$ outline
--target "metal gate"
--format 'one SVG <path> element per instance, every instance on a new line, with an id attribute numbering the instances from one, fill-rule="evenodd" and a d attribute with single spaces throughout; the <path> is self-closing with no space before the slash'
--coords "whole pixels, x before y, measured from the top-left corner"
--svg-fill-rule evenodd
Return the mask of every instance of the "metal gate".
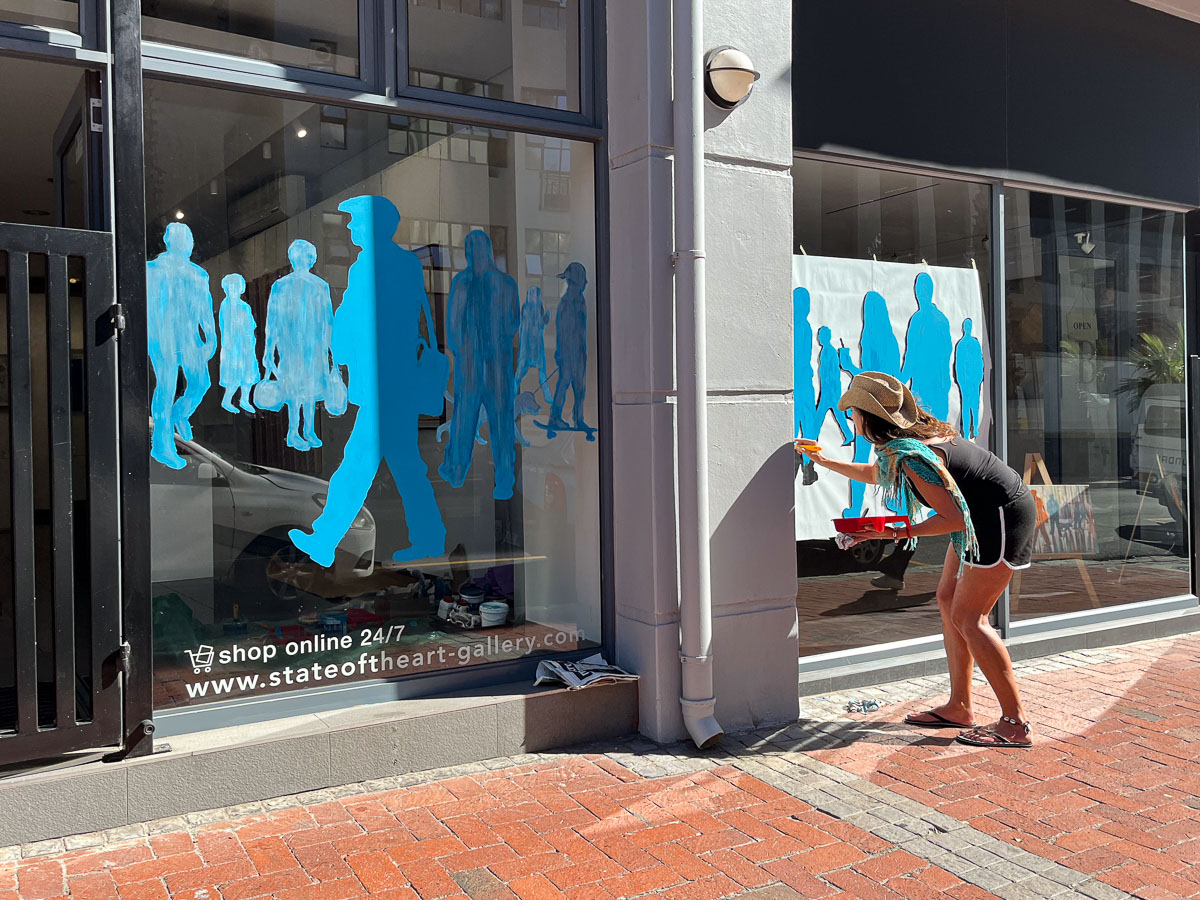
<path id="1" fill-rule="evenodd" d="M 3 603 L 10 586 L 0 584 L 0 766 L 120 744 L 122 732 L 120 587 L 116 336 L 113 327 L 112 234 L 0 223 L 0 312 L 6 314 L 7 390 L 0 384 L 0 423 L 7 412 L 9 472 L 0 464 L 0 478 L 10 481 L 7 523 L 0 519 L 0 579 L 11 578 L 11 603 Z"/>

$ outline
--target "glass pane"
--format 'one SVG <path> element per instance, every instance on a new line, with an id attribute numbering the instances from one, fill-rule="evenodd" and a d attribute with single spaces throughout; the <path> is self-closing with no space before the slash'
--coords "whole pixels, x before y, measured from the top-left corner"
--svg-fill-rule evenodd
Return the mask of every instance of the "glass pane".
<path id="1" fill-rule="evenodd" d="M 0 0 L 0 20 L 25 25 L 59 28 L 74 32 L 79 32 L 79 9 L 78 0 Z"/>
<path id="2" fill-rule="evenodd" d="M 280 65 L 352 76 L 359 74 L 359 41 L 358 0 L 227 0 L 218 4 L 205 0 L 142 0 L 143 36 L 148 40 L 245 57 Z"/>
<path id="3" fill-rule="evenodd" d="M 0 140 L 0 222 L 81 227 L 86 224 L 83 176 L 87 162 L 85 135 L 74 123 L 80 122 L 80 90 L 84 75 L 78 68 L 41 61 L 0 56 L 0 85 L 37 85 L 37 91 L 0 90 L 0 121 L 23 123 L 21 140 Z"/>
<path id="4" fill-rule="evenodd" d="M 409 22 L 410 84 L 442 90 L 571 111 L 580 110 L 580 19 L 582 0 L 409 0 Z"/>
<path id="5" fill-rule="evenodd" d="M 155 360 L 155 446 L 151 489 L 157 700 L 159 707 L 470 665 L 596 645 L 600 636 L 599 518 L 595 344 L 595 227 L 590 152 L 575 153 L 569 207 L 549 213 L 540 208 L 538 184 L 490 149 L 515 137 L 347 108 L 344 151 L 317 149 L 298 126 L 320 111 L 305 103 L 147 79 L 146 109 L 150 284 L 177 284 L 183 328 L 206 339 L 192 361 Z M 554 233 L 559 252 L 534 276 L 519 265 L 528 233 Z M 420 134 L 420 149 L 396 153 L 406 127 Z M 426 337 L 446 356 L 424 350 Z M 483 628 L 485 612 L 502 623 Z"/>
<path id="6" fill-rule="evenodd" d="M 819 441 L 828 456 L 841 461 L 872 462 L 873 449 L 836 410 L 836 403 L 854 373 L 863 369 L 888 372 L 909 383 L 923 408 L 987 447 L 990 439 L 988 347 L 985 325 L 990 304 L 988 239 L 990 198 L 987 185 L 796 158 L 794 162 L 793 304 L 795 332 L 795 434 Z M 938 634 L 940 620 L 934 596 L 950 540 L 946 537 L 921 538 L 914 550 L 872 541 L 841 551 L 834 542 L 833 518 L 894 514 L 875 487 L 855 483 L 797 457 L 795 486 L 800 653 L 809 655 Z M 976 365 L 959 367 L 969 356 Z"/>
<path id="7" fill-rule="evenodd" d="M 1008 442 L 1010 466 L 1027 473 L 1041 502 L 1034 565 L 1012 588 L 1012 617 L 1030 618 L 1189 593 L 1187 446 L 1184 373 L 1187 358 L 1183 332 L 1183 214 L 1014 189 L 1005 196 Z"/>

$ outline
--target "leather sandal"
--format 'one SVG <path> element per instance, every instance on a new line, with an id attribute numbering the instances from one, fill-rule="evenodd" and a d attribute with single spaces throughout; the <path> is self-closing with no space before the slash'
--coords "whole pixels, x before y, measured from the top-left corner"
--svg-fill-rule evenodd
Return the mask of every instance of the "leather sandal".
<path id="1" fill-rule="evenodd" d="M 1032 747 L 1032 740 L 1011 740 L 1004 737 L 993 730 L 980 727 L 976 727 L 957 735 L 955 741 L 970 746 L 981 747 L 1008 748 L 1028 749 Z M 1007 716 L 1002 716 L 1001 721 L 1023 728 L 1026 736 L 1030 735 L 1031 727 L 1029 722 L 1023 722 Z"/>

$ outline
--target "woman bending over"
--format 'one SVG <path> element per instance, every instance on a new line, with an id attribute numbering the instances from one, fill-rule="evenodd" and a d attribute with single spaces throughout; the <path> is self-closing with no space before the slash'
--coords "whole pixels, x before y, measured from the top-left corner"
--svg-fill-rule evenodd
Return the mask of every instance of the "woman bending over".
<path id="1" fill-rule="evenodd" d="M 1030 747 L 1030 726 L 1020 699 L 1009 653 L 988 620 L 991 611 L 1016 570 L 1030 565 L 1036 516 L 1033 496 L 1018 474 L 992 453 L 958 436 L 957 430 L 920 409 L 909 389 L 891 375 L 866 371 L 854 377 L 838 408 L 850 411 L 857 433 L 875 444 L 876 463 L 848 463 L 831 460 L 797 442 L 797 447 L 816 463 L 857 481 L 881 484 L 889 500 L 900 500 L 898 507 L 912 513 L 920 503 L 937 513 L 911 528 L 912 538 L 949 534 L 951 542 L 936 593 L 949 669 L 951 692 L 947 704 L 905 718 L 906 723 L 920 727 L 965 729 L 955 739 L 973 746 Z M 976 661 L 1003 709 L 1001 720 L 986 726 L 975 726 L 972 701 L 972 673 Z M 893 528 L 890 533 L 871 532 L 853 535 L 856 541 L 904 537 Z"/>

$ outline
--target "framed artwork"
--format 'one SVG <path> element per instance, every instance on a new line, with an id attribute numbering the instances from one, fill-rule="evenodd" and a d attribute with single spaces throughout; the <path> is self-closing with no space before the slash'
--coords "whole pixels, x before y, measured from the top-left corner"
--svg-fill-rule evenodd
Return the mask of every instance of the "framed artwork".
<path id="1" fill-rule="evenodd" d="M 1037 528 L 1035 532 L 1033 552 L 1035 557 L 1052 557 L 1065 555 L 1094 554 L 1099 552 L 1098 535 L 1088 485 L 1059 485 L 1037 484 L 1031 486 L 1037 508 Z"/>

